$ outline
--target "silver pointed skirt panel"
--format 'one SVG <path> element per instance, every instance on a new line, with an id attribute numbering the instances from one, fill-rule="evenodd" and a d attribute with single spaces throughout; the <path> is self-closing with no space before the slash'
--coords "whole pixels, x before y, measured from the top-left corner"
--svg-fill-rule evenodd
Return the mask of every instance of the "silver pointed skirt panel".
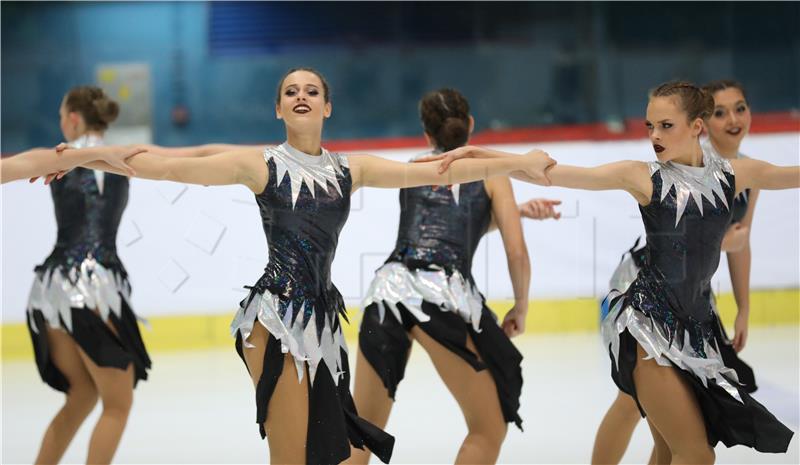
<path id="1" fill-rule="evenodd" d="M 308 364 L 310 377 L 309 382 L 313 383 L 319 363 L 324 361 L 337 386 L 343 372 L 342 353 L 348 353 L 340 324 L 334 332 L 332 323 L 326 318 L 319 339 L 316 318 L 311 317 L 304 328 L 302 315 L 305 305 L 297 309 L 289 307 L 282 318 L 279 312 L 280 305 L 279 298 L 267 291 L 260 293 L 253 291 L 259 294 L 245 300 L 248 306 L 239 308 L 231 324 L 231 334 L 235 337 L 237 333 L 241 335 L 245 349 L 254 347 L 248 340 L 256 320 L 281 343 L 281 352 L 293 355 L 298 378 L 301 382 L 305 373 L 304 364 Z M 293 318 L 298 312 L 300 316 Z"/>
<path id="2" fill-rule="evenodd" d="M 608 299 L 615 303 L 601 324 L 601 330 L 604 346 L 610 349 L 615 365 L 619 368 L 620 335 L 627 330 L 635 339 L 647 354 L 646 359 L 654 359 L 659 365 L 667 367 L 674 366 L 695 375 L 707 388 L 709 380 L 713 380 L 737 401 L 742 402 L 741 396 L 735 386 L 729 380 L 738 383 L 738 377 L 734 370 L 725 366 L 715 341 L 704 340 L 704 351 L 708 357 L 702 357 L 693 350 L 689 340 L 689 332 L 685 331 L 681 349 L 665 335 L 660 324 L 642 312 L 627 304 L 625 297 L 615 300 L 621 294 L 613 290 Z"/>
<path id="3" fill-rule="evenodd" d="M 38 275 L 34 281 L 30 292 L 27 308 L 28 315 L 35 310 L 40 310 L 51 328 L 62 328 L 72 332 L 71 308 L 84 308 L 97 311 L 104 322 L 112 312 L 121 318 L 122 298 L 130 305 L 130 286 L 126 278 L 114 271 L 106 268 L 89 256 L 77 266 L 66 268 L 58 268 L 46 270 Z M 37 332 L 41 331 L 29 316 L 33 331 Z"/>
<path id="4" fill-rule="evenodd" d="M 423 300 L 437 305 L 441 310 L 456 313 L 477 332 L 479 332 L 484 299 L 477 289 L 456 270 L 449 277 L 444 270 L 410 270 L 400 262 L 390 262 L 378 269 L 362 304 L 362 308 L 374 303 L 377 305 L 381 321 L 383 321 L 387 306 L 399 322 L 403 321 L 396 304 L 400 303 L 420 322 L 428 321 L 429 317 L 421 309 Z"/>

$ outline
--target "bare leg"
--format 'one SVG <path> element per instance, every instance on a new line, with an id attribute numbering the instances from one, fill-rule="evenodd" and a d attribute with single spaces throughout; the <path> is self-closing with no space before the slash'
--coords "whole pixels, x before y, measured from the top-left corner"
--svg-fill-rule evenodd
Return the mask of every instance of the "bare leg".
<path id="1" fill-rule="evenodd" d="M 264 425 L 269 446 L 270 464 L 304 464 L 306 460 L 306 444 L 308 424 L 308 407 L 309 403 L 308 388 L 308 372 L 307 367 L 302 383 L 298 382 L 294 361 L 291 354 L 285 354 L 283 370 L 268 406 L 267 419 Z M 256 321 L 248 342 L 256 347 L 243 349 L 245 359 L 255 387 L 257 385 L 262 373 L 264 356 L 268 340 L 268 331 Z"/>
<path id="2" fill-rule="evenodd" d="M 90 440 L 87 463 L 94 464 L 110 464 L 116 451 L 125 428 L 133 400 L 134 372 L 133 364 L 129 364 L 126 370 L 110 367 L 101 367 L 96 365 L 83 351 L 79 349 L 81 357 L 99 392 L 103 408 L 101 415 L 94 429 Z"/>
<path id="3" fill-rule="evenodd" d="M 507 431 L 507 426 L 502 413 L 495 384 L 488 370 L 477 372 L 462 359 L 435 341 L 418 327 L 414 327 L 411 334 L 425 349 L 431 358 L 438 373 L 460 406 L 468 427 L 468 433 L 461 446 L 455 461 L 456 464 L 483 464 L 496 462 Z M 467 347 L 477 354 L 473 341 L 468 336 Z"/>
<path id="4" fill-rule="evenodd" d="M 681 377 L 675 368 L 659 366 L 654 360 L 645 360 L 646 352 L 638 345 L 638 359 L 633 375 L 639 401 L 646 413 L 649 420 L 666 443 L 671 453 L 671 463 L 680 464 L 714 464 L 715 457 L 714 450 L 708 444 L 705 427 L 698 403 L 691 389 Z M 657 448 L 659 439 L 654 436 Z M 660 454 L 657 460 L 662 460 Z"/>
<path id="5" fill-rule="evenodd" d="M 70 387 L 66 395 L 66 400 L 64 405 L 50 423 L 44 437 L 35 464 L 41 464 L 58 463 L 66 450 L 78 429 L 97 403 L 98 393 L 90 375 L 85 367 L 79 354 L 77 345 L 69 335 L 62 330 L 46 327 L 48 342 L 52 352 L 51 356 L 54 364 L 68 380 Z"/>
<path id="6" fill-rule="evenodd" d="M 598 429 L 593 449 L 591 461 L 592 465 L 615 465 L 620 463 L 629 444 L 633 432 L 641 417 L 635 401 L 632 397 L 618 390 L 617 396 L 604 417 Z"/>
<path id="7" fill-rule="evenodd" d="M 354 400 L 359 416 L 381 428 L 385 428 L 387 422 L 394 403 L 382 381 L 372 366 L 366 359 L 359 348 L 357 355 L 354 392 Z M 346 463 L 353 464 L 368 464 L 370 456 L 370 450 L 351 447 L 351 456 Z"/>
<path id="8" fill-rule="evenodd" d="M 666 442 L 658 431 L 648 418 L 648 425 L 651 431 L 652 436 L 654 440 L 654 445 L 648 464 L 651 465 L 670 465 L 672 458 L 671 453 Z"/>

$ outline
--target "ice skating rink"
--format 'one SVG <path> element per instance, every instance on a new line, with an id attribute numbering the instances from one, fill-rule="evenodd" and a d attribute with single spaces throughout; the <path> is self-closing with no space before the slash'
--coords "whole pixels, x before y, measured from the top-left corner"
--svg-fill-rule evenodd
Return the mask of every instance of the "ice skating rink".
<path id="1" fill-rule="evenodd" d="M 118 463 L 265 463 L 268 459 L 266 442 L 261 440 L 255 422 L 254 391 L 244 367 L 231 345 L 231 349 L 155 353 L 150 380 L 138 386 L 129 423 L 114 462 Z M 499 463 L 589 463 L 595 431 L 616 392 L 609 375 L 610 362 L 596 333 L 566 333 L 562 334 L 528 334 L 515 341 L 525 357 L 523 364 L 524 383 L 521 410 L 525 432 L 510 427 Z M 405 380 L 398 390 L 396 404 L 387 428 L 397 439 L 393 464 L 451 464 L 466 429 L 456 404 L 441 383 L 426 353 L 415 343 Z M 63 396 L 40 382 L 33 360 L 2 363 L 2 463 L 32 463 L 47 423 L 61 405 Z M 749 342 L 741 357 L 753 366 L 760 388 L 754 396 L 797 433 L 800 420 L 799 388 L 800 368 L 800 328 L 794 325 L 751 328 Z M 798 441 L 795 435 L 787 455 L 763 455 L 745 447 L 716 447 L 717 464 L 800 463 Z M 99 411 L 99 405 L 80 431 L 65 456 L 63 463 L 84 463 L 87 443 Z M 645 422 L 639 424 L 623 462 L 642 463 L 648 459 L 651 443 Z M 355 346 L 350 342 L 351 366 L 355 366 Z"/>

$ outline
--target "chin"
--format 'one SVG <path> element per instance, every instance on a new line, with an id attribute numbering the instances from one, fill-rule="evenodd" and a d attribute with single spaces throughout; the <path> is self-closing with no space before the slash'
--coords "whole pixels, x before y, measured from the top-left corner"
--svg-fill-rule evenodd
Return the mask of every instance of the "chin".
<path id="1" fill-rule="evenodd" d="M 285 119 L 285 124 L 293 129 L 303 131 L 311 130 L 315 130 L 321 128 L 323 121 L 319 119 L 314 119 L 303 117 L 294 117 L 289 120 Z"/>
<path id="2" fill-rule="evenodd" d="M 672 161 L 673 157 L 666 151 L 656 154 L 657 161 L 664 163 L 671 161 Z"/>

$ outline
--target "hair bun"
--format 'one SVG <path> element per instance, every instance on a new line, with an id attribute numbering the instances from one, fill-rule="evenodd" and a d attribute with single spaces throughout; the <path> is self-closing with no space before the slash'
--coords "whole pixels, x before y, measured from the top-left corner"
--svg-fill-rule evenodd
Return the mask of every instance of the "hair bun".
<path id="1" fill-rule="evenodd" d="M 120 108 L 116 102 L 104 96 L 94 101 L 93 104 L 97 112 L 98 116 L 104 123 L 108 124 L 114 121 L 118 117 Z"/>
<path id="2" fill-rule="evenodd" d="M 469 140 L 469 104 L 464 96 L 456 90 L 445 88 L 427 94 L 420 100 L 420 115 L 425 133 L 429 135 L 438 149 L 449 150 L 462 146 Z"/>

